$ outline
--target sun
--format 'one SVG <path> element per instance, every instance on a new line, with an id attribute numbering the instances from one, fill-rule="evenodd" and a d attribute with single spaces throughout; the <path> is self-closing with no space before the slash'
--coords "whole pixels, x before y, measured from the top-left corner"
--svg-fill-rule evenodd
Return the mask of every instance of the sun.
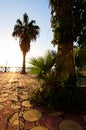
<path id="1" fill-rule="evenodd" d="M 8 53 L 7 54 L 7 66 L 9 66 L 12 67 L 10 66 L 14 67 L 18 67 L 22 66 L 22 53 L 19 47 L 18 48 L 18 44 L 17 46 L 10 48 Z"/>

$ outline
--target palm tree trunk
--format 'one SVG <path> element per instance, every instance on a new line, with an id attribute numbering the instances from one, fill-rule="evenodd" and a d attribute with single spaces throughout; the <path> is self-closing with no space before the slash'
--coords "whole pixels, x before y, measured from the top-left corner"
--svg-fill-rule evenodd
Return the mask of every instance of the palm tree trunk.
<path id="1" fill-rule="evenodd" d="M 71 74 L 75 74 L 75 65 L 73 53 L 73 42 L 68 42 L 61 45 L 58 45 L 58 57 L 56 61 L 56 67 L 58 77 L 60 75 L 62 75 L 66 73 Z"/>
<path id="2" fill-rule="evenodd" d="M 21 73 L 25 74 L 27 72 L 25 71 L 26 65 L 25 63 L 26 59 L 26 54 L 23 53 L 23 59 L 22 72 Z"/>

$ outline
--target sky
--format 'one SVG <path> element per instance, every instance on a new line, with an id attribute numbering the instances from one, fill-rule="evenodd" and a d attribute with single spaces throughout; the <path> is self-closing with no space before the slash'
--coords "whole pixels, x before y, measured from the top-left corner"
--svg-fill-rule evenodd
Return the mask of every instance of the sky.
<path id="1" fill-rule="evenodd" d="M 28 67 L 28 61 L 33 57 L 43 56 L 47 50 L 56 50 L 56 49 L 51 43 L 53 36 L 52 30 L 51 27 L 50 19 L 51 17 L 50 12 L 49 1 L 47 0 L 0 0 L 0 66 L 18 66 L 22 66 L 22 53 L 19 46 L 19 40 L 12 37 L 12 33 L 14 28 L 14 26 L 16 23 L 16 21 L 18 18 L 22 20 L 24 12 L 25 13 L 27 13 L 29 17 L 29 20 L 35 20 L 37 25 L 40 27 L 40 32 L 39 36 L 38 36 L 36 41 L 32 42 L 31 43 L 31 48 L 29 53 L 28 51 L 26 58 L 26 63 Z"/>

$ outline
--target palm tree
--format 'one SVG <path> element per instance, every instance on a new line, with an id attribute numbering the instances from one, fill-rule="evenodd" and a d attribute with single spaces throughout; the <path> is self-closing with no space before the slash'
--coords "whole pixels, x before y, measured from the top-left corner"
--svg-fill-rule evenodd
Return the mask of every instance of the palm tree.
<path id="1" fill-rule="evenodd" d="M 45 83 L 49 83 L 47 82 L 51 83 L 51 80 L 55 78 L 53 77 L 54 78 L 51 77 L 54 70 L 54 68 L 53 68 L 55 65 L 55 63 L 57 55 L 56 51 L 50 50 L 52 51 L 48 50 L 44 56 L 45 57 L 40 56 L 36 58 L 35 57 L 31 58 L 30 62 L 28 63 L 32 66 L 29 67 L 29 72 L 33 74 L 37 74 L 36 75 L 39 80 L 40 81 L 44 81 Z"/>
<path id="2" fill-rule="evenodd" d="M 35 25 L 35 21 L 33 20 L 32 19 L 29 23 L 29 18 L 27 14 L 25 13 L 23 16 L 23 21 L 22 21 L 19 19 L 18 18 L 14 27 L 14 29 L 12 35 L 14 37 L 19 38 L 19 42 L 20 48 L 22 52 L 23 56 L 23 60 L 22 71 L 23 74 L 26 73 L 25 68 L 26 65 L 25 64 L 26 55 L 29 50 L 30 52 L 30 45 L 31 41 L 36 40 L 37 37 L 39 33 L 39 26 L 37 25 Z"/>

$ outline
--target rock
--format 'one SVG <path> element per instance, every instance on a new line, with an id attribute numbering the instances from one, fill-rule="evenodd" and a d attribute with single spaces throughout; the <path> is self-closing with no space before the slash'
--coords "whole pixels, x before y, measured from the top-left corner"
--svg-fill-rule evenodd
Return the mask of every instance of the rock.
<path id="1" fill-rule="evenodd" d="M 68 120 L 63 120 L 59 125 L 59 129 L 62 130 L 83 130 L 82 126 L 80 124 L 75 121 L 67 119 Z"/>
<path id="2" fill-rule="evenodd" d="M 38 126 L 31 129 L 32 130 L 49 130 L 47 128 L 40 126 Z"/>
<path id="3" fill-rule="evenodd" d="M 23 116 L 25 120 L 30 121 L 36 121 L 40 119 L 42 115 L 40 111 L 34 109 L 30 109 L 32 110 L 26 111 L 24 112 Z"/>
<path id="4" fill-rule="evenodd" d="M 0 110 L 1 110 L 5 107 L 3 105 L 0 105 Z"/>
<path id="5" fill-rule="evenodd" d="M 25 101 L 21 104 L 23 105 L 21 106 L 30 107 L 32 106 L 29 101 Z"/>
<path id="6" fill-rule="evenodd" d="M 15 103 L 12 103 L 11 108 L 15 109 L 19 109 L 20 108 L 20 104 L 19 103 L 13 104 Z"/>
<path id="7" fill-rule="evenodd" d="M 9 119 L 9 123 L 15 125 L 19 125 L 19 122 L 18 113 L 14 113 Z"/>

